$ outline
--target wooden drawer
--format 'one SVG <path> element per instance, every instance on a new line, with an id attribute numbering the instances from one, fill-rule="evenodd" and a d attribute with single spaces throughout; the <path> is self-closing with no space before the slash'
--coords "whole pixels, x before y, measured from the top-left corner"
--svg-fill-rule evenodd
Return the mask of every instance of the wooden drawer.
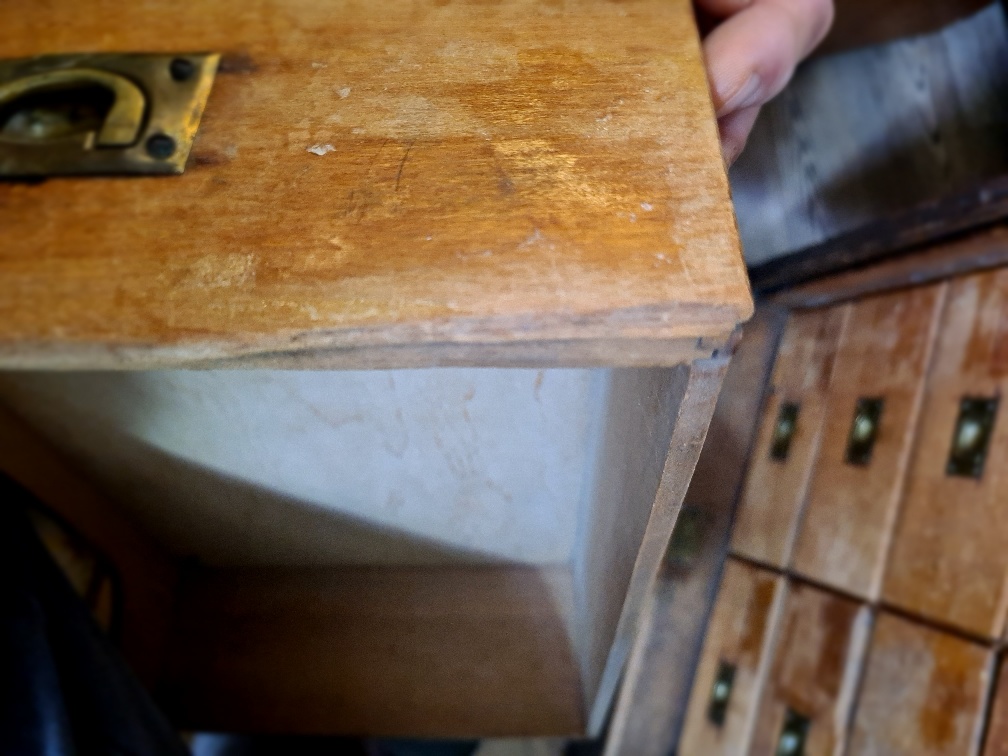
<path id="1" fill-rule="evenodd" d="M 57 372 L 9 372 L 0 377 L 1 400 L 99 489 L 139 531 L 132 554 L 159 553 L 176 577 L 157 590 L 165 643 L 139 643 L 175 723 L 187 728 L 433 736 L 585 734 L 601 730 L 699 451 L 737 327 L 752 311 L 692 6 L 687 0 L 583 3 L 302 0 L 92 3 L 57 2 L 0 9 L 5 57 L 93 51 L 222 54 L 185 173 L 163 178 L 81 177 L 0 184 L 0 367 Z M 37 464 L 26 457 L 13 472 L 49 496 Z M 56 496 L 71 518 L 79 503 Z"/>
<path id="2" fill-rule="evenodd" d="M 682 756 L 730 755 L 742 753 L 751 736 L 759 693 L 767 662 L 775 641 L 777 622 L 786 588 L 782 578 L 742 562 L 728 560 L 709 625 L 687 710 L 686 718 L 678 752 Z"/>
<path id="3" fill-rule="evenodd" d="M 800 583 L 790 583 L 778 632 L 778 639 L 766 681 L 759 696 L 754 735 L 748 753 L 755 755 L 797 753 L 813 756 L 844 753 L 851 709 L 862 666 L 871 620 L 868 607 L 856 601 L 821 591 Z"/>
<path id="4" fill-rule="evenodd" d="M 883 612 L 878 616 L 872 637 L 865 676 L 859 696 L 849 751 L 850 756 L 928 756 L 932 754 L 976 754 L 979 746 L 986 689 L 990 681 L 991 654 L 985 647 Z"/>
<path id="5" fill-rule="evenodd" d="M 797 314 L 790 318 L 779 351 L 734 526 L 731 548 L 734 553 L 777 567 L 784 567 L 788 562 L 825 414 L 825 399 L 833 369 L 836 346 L 849 309 L 842 307 Z M 779 427 L 783 424 L 793 425 L 790 436 L 779 437 Z"/>
<path id="6" fill-rule="evenodd" d="M 1008 677 L 1005 658 L 1002 654 L 998 664 L 997 683 L 992 694 L 992 699 L 990 705 L 983 752 L 984 756 L 1008 756 Z"/>
<path id="7" fill-rule="evenodd" d="M 952 281 L 929 380 L 914 457 L 910 466 L 906 495 L 887 567 L 884 590 L 884 600 L 918 614 L 991 638 L 1002 634 L 1008 602 L 1008 551 L 1004 547 L 1004 535 L 1008 530 L 1005 462 L 1008 458 L 1008 428 L 1002 407 L 989 414 L 979 401 L 972 410 L 963 407 L 963 400 L 998 400 L 1008 387 L 1008 271 L 1003 270 Z M 986 461 L 981 468 L 949 469 L 954 438 L 963 431 L 958 418 L 970 421 L 972 413 L 979 429 L 992 422 Z"/>
<path id="8" fill-rule="evenodd" d="M 803 519 L 792 559 L 794 571 L 817 581 L 866 598 L 876 598 L 880 590 L 885 558 L 900 498 L 923 391 L 924 378 L 944 297 L 943 286 L 921 288 L 865 299 L 853 304 L 840 343 L 826 405 L 826 419 Z"/>

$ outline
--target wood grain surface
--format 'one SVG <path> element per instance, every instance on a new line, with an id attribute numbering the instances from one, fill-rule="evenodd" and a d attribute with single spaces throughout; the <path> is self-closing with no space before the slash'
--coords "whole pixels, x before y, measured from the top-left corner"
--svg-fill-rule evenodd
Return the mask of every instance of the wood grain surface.
<path id="1" fill-rule="evenodd" d="M 886 601 L 913 612 L 990 638 L 1002 634 L 1008 609 L 1008 552 L 1004 547 L 1004 535 L 1008 530 L 1008 494 L 1005 461 L 1008 456 L 1008 426 L 1003 405 L 999 409 L 981 479 L 946 475 L 946 468 L 962 397 L 1002 397 L 1008 385 L 1008 269 L 963 278 L 950 284 L 947 308 L 939 335 L 905 496 L 888 563 L 883 594 Z"/>
<path id="2" fill-rule="evenodd" d="M 1002 656 L 998 664 L 997 682 L 994 688 L 992 700 L 990 705 L 987 728 L 983 752 L 984 756 L 1008 756 L 1008 676 L 1004 656 Z"/>
<path id="3" fill-rule="evenodd" d="M 848 312 L 846 306 L 792 315 L 781 343 L 751 460 L 734 527 L 731 548 L 734 553 L 777 567 L 783 567 L 788 563 L 825 417 L 825 400 L 833 371 L 837 346 Z M 797 424 L 787 457 L 784 461 L 771 458 L 770 452 L 781 406 L 786 403 L 798 403 L 800 407 Z"/>
<path id="4" fill-rule="evenodd" d="M 683 505 L 664 564 L 655 583 L 650 605 L 645 613 L 612 714 L 606 745 L 607 753 L 667 756 L 679 740 L 698 658 L 727 555 L 731 521 L 756 428 L 765 388 L 786 318 L 780 308 L 761 306 L 744 328 L 744 335 L 732 358 L 715 409 L 711 424 Z M 685 544 L 683 556 L 672 556 L 680 551 L 676 544 Z"/>
<path id="5" fill-rule="evenodd" d="M 854 303 L 837 352 L 836 365 L 828 395 L 823 436 L 792 560 L 793 570 L 815 580 L 867 599 L 878 597 L 886 555 L 899 503 L 924 389 L 924 381 L 945 294 L 941 284 L 869 298 Z M 884 402 L 870 461 L 864 465 L 847 462 L 847 449 L 857 405 L 860 398 L 881 398 Z"/>
<path id="6" fill-rule="evenodd" d="M 969 756 L 978 752 L 985 689 L 990 680 L 990 653 L 984 647 L 883 612 L 878 618 L 872 637 L 864 680 L 859 697 L 848 754 L 852 756 L 933 756 L 944 755 Z"/>
<path id="7" fill-rule="evenodd" d="M 744 753 L 752 733 L 760 689 L 774 644 L 777 624 L 786 589 L 783 579 L 772 573 L 735 560 L 728 560 L 697 670 L 678 752 L 681 756 L 731 756 Z M 735 666 L 734 678 L 723 724 L 717 726 L 708 716 L 713 687 L 721 662 Z"/>
<path id="8" fill-rule="evenodd" d="M 779 638 L 757 708 L 756 723 L 749 755 L 758 756 L 777 754 L 784 719 L 788 709 L 808 719 L 809 725 L 803 753 L 807 756 L 841 756 L 845 751 L 848 724 L 861 671 L 870 627 L 869 609 L 860 603 L 798 583 L 789 585 L 778 630 Z"/>
<path id="9" fill-rule="evenodd" d="M 480 568 L 303 568 L 195 569 L 183 581 L 161 699 L 177 726 L 211 731 L 447 737 L 581 734 L 584 727 L 578 671 L 568 632 L 571 603 L 570 570 L 503 566 Z"/>
<path id="10" fill-rule="evenodd" d="M 77 51 L 219 51 L 224 55 L 185 175 L 169 179 L 64 179 L 0 186 L 0 363 L 15 366 L 140 366 L 328 351 L 427 345 L 416 361 L 481 363 L 480 349 L 458 351 L 458 345 L 480 345 L 490 351 L 545 341 L 605 343 L 596 364 L 620 364 L 621 339 L 723 338 L 752 311 L 692 10 L 688 0 L 442 2 L 438 0 L 391 0 L 382 4 L 337 0 L 223 0 L 198 8 L 176 0 L 81 4 L 57 0 L 0 9 L 7 57 Z"/>

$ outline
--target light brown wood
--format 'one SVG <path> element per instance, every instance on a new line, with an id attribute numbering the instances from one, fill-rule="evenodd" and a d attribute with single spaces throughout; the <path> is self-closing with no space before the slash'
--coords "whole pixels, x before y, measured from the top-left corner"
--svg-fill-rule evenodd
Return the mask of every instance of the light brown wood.
<path id="1" fill-rule="evenodd" d="M 613 417 L 603 441 L 597 469 L 602 472 L 591 503 L 590 525 L 580 554 L 575 557 L 575 605 L 579 613 L 578 635 L 587 637 L 587 659 L 584 665 L 589 734 L 602 732 L 631 651 L 650 610 L 657 575 L 703 445 L 728 363 L 727 358 L 694 363 L 687 373 L 686 368 L 618 373 L 613 387 L 618 399 L 612 402 Z M 625 675 L 631 679 L 635 673 L 629 669 Z"/>
<path id="2" fill-rule="evenodd" d="M 783 290 L 772 298 L 782 306 L 805 308 L 820 307 L 883 292 L 931 283 L 966 274 L 1001 267 L 1008 265 L 1008 225 L 1000 224 L 874 264 L 862 266 L 836 275 L 829 275 Z"/>
<path id="3" fill-rule="evenodd" d="M 162 691 L 162 701 L 178 726 L 203 730 L 278 733 L 330 733 L 422 737 L 468 737 L 480 735 L 575 735 L 584 730 L 577 665 L 567 630 L 571 608 L 571 575 L 568 569 L 502 567 L 478 568 L 322 568 L 196 569 L 187 575 L 180 594 L 178 616 Z"/>
<path id="4" fill-rule="evenodd" d="M 734 526 L 731 547 L 734 553 L 777 567 L 784 567 L 789 560 L 825 416 L 825 401 L 832 374 L 838 341 L 848 314 L 845 306 L 830 309 L 792 315 L 781 343 L 751 460 Z M 801 409 L 786 461 L 771 459 L 771 448 L 781 406 L 786 403 L 798 403 Z"/>
<path id="5" fill-rule="evenodd" d="M 887 551 L 898 507 L 924 389 L 924 380 L 946 291 L 940 286 L 920 288 L 866 299 L 854 303 L 840 342 L 826 406 L 826 419 L 814 473 L 792 561 L 793 570 L 812 579 L 871 600 L 879 595 Z M 870 460 L 865 466 L 847 462 L 847 447 L 859 398 L 882 398 L 884 403 Z"/>
<path id="6" fill-rule="evenodd" d="M 1003 397 L 1008 384 L 1008 269 L 960 279 L 950 284 L 947 308 L 939 335 L 905 496 L 891 551 L 883 591 L 886 601 L 910 611 L 990 638 L 1002 634 L 1008 609 L 1008 551 L 1004 546 L 1004 535 L 1008 530 L 1008 494 L 1005 461 L 1008 456 L 1008 426 L 1003 405 L 999 408 L 981 480 L 945 474 L 962 397 Z"/>
<path id="7" fill-rule="evenodd" d="M 759 694 L 775 641 L 776 629 L 786 589 L 783 578 L 744 563 L 729 559 L 726 565 L 718 598 L 713 611 L 686 713 L 685 724 L 678 751 L 681 756 L 712 756 L 717 753 L 727 756 L 744 753 L 752 735 Z M 719 726 L 709 719 L 708 712 L 714 683 L 722 661 L 736 666 L 724 724 Z"/>
<path id="8" fill-rule="evenodd" d="M 161 546 L 135 527 L 99 489 L 65 460 L 61 454 L 0 403 L 0 471 L 18 483 L 67 521 L 114 566 L 119 577 L 122 601 L 121 632 L 117 641 L 125 659 L 139 679 L 147 686 L 152 686 L 160 674 L 178 577 L 178 565 Z"/>
<path id="9" fill-rule="evenodd" d="M 787 710 L 808 718 L 809 724 L 803 752 L 806 756 L 841 755 L 845 752 L 847 729 L 855 693 L 862 667 L 870 625 L 869 609 L 863 604 L 798 583 L 792 583 L 788 591 L 778 629 L 779 638 L 757 708 L 755 728 L 749 754 L 756 756 L 777 754 L 782 727 Z"/>
<path id="10" fill-rule="evenodd" d="M 1008 676 L 1005 663 L 1005 657 L 1001 657 L 998 667 L 997 682 L 992 693 L 992 700 L 990 705 L 983 752 L 984 756 L 1008 756 Z"/>
<path id="11" fill-rule="evenodd" d="M 969 755 L 977 753 L 985 691 L 990 675 L 990 654 L 984 647 L 883 612 L 878 618 L 872 637 L 865 676 L 860 694 L 848 753 L 852 756 L 929 756 L 943 754 Z"/>
<path id="12" fill-rule="evenodd" d="M 678 743 L 700 647 L 717 592 L 727 550 L 733 511 L 755 432 L 763 395 L 786 316 L 775 307 L 760 307 L 752 320 L 745 325 L 744 336 L 733 354 L 697 466 L 671 540 L 678 545 L 669 548 L 682 556 L 667 558 L 656 582 L 653 598 L 634 646 L 610 725 L 606 746 L 609 753 L 666 756 Z"/>
<path id="13" fill-rule="evenodd" d="M 0 186 L 0 287 L 0 363 L 13 366 L 115 367 L 271 359 L 319 350 L 343 365 L 368 362 L 367 349 L 426 345 L 427 354 L 412 353 L 419 364 L 482 363 L 482 351 L 528 353 L 545 340 L 577 356 L 581 340 L 593 343 L 599 364 L 622 364 L 622 339 L 668 340 L 725 336 L 752 312 L 692 9 L 689 1 L 446 3 L 428 0 L 215 2 L 197 10 L 177 0 L 82 4 L 63 1 L 0 10 L 7 57 L 74 51 L 220 51 L 223 57 L 185 175 L 164 180 L 70 179 Z"/>

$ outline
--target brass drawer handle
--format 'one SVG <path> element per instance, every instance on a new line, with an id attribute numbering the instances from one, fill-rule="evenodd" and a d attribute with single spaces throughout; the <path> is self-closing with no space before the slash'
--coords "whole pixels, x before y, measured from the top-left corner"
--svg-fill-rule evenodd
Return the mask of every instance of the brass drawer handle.
<path id="1" fill-rule="evenodd" d="M 147 174 L 182 173 L 216 72 L 219 56 L 214 54 L 87 54 L 47 56 L 0 62 L 0 176 L 41 177 L 72 174 Z"/>

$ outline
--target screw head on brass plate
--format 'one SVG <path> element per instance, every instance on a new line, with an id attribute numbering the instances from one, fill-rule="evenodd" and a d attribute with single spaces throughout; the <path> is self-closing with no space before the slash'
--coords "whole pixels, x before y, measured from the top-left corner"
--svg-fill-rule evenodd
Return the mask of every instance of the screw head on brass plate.
<path id="1" fill-rule="evenodd" d="M 74 54 L 0 61 L 0 177 L 39 177 L 80 174 L 182 174 L 208 98 L 220 56 L 215 54 Z"/>
<path id="2" fill-rule="evenodd" d="M 864 467 L 870 463 L 875 444 L 884 407 L 884 398 L 863 398 L 858 400 L 849 434 L 846 456 L 847 463 Z"/>

